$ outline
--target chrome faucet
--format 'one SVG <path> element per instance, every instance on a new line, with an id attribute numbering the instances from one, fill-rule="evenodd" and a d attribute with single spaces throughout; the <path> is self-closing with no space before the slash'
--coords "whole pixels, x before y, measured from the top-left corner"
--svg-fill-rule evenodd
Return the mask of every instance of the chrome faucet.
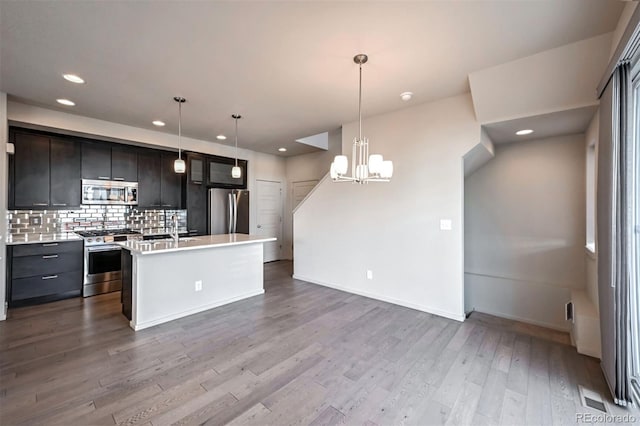
<path id="1" fill-rule="evenodd" d="M 171 218 L 171 230 L 170 235 L 173 240 L 176 244 L 179 240 L 178 223 L 178 218 L 176 214 L 173 214 Z"/>

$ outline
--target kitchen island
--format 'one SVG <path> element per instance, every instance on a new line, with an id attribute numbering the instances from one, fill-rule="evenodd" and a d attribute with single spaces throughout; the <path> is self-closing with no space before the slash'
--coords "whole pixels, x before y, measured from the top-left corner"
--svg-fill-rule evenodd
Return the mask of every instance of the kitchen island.
<path id="1" fill-rule="evenodd" d="M 139 330 L 214 308 L 229 303 L 264 293 L 263 276 L 263 243 L 276 239 L 244 234 L 223 234 L 179 239 L 179 241 L 132 241 L 122 242 L 122 276 L 123 286 L 122 295 L 123 313 L 129 320 L 130 327 Z"/>

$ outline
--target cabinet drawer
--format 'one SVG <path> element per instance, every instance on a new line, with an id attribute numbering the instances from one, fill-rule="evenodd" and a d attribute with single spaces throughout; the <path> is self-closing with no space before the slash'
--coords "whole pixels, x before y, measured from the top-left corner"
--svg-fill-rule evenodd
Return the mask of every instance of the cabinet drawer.
<path id="1" fill-rule="evenodd" d="M 38 243 L 17 245 L 13 246 L 13 257 L 17 257 L 39 255 L 58 254 L 63 253 L 76 252 L 82 257 L 83 241 L 73 241 L 71 242 L 54 242 Z"/>
<path id="2" fill-rule="evenodd" d="M 81 291 L 82 287 L 82 282 L 83 276 L 82 271 L 74 271 L 55 274 L 37 276 L 12 280 L 11 287 L 11 300 L 13 301 L 63 293 L 73 291 Z"/>
<path id="3" fill-rule="evenodd" d="M 12 279 L 49 275 L 65 272 L 78 271 L 83 271 L 83 259 L 81 251 L 76 253 L 60 253 L 35 256 L 14 257 L 12 263 Z"/>

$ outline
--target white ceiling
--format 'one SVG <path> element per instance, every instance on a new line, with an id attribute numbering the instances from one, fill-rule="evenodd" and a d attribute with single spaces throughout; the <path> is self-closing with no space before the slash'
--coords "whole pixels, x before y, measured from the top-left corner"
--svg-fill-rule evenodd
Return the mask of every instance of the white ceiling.
<path id="1" fill-rule="evenodd" d="M 97 2 L 17 2 L 0 0 L 0 89 L 19 101 L 129 125 L 156 129 L 150 122 L 158 118 L 168 123 L 162 130 L 174 134 L 177 130 L 177 106 L 172 99 L 176 94 L 188 98 L 183 110 L 183 131 L 186 136 L 213 141 L 218 133 L 226 134 L 230 145 L 233 139 L 233 113 L 241 113 L 239 146 L 279 155 L 296 155 L 313 149 L 294 140 L 330 130 L 357 119 L 357 67 L 351 60 L 356 53 L 368 53 L 370 60 L 364 67 L 363 113 L 373 115 L 469 91 L 467 75 L 471 72 L 613 30 L 625 3 L 615 0 L 428 2 L 143 2 L 121 1 Z M 68 84 L 60 75 L 67 72 L 77 73 L 88 81 L 83 85 Z M 61 107 L 54 102 L 61 96 L 76 101 L 77 107 Z M 399 93 L 412 90 L 415 98 L 407 103 L 400 101 Z M 276 150 L 282 145 L 289 149 L 283 154 Z"/>
<path id="2" fill-rule="evenodd" d="M 585 132 L 598 108 L 596 105 L 566 110 L 495 123 L 487 124 L 483 126 L 493 143 L 497 145 L 507 143 L 541 139 L 549 137 L 583 133 Z M 535 130 L 532 134 L 519 136 L 516 132 L 525 129 Z"/>

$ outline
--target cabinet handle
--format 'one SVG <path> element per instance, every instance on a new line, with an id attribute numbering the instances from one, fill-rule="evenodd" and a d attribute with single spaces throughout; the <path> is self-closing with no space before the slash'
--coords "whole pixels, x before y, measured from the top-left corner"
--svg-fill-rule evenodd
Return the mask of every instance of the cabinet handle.
<path id="1" fill-rule="evenodd" d="M 103 176 L 98 176 L 98 179 L 107 180 L 111 179 L 109 178 L 111 177 Z"/>
<path id="2" fill-rule="evenodd" d="M 162 207 L 170 207 L 173 205 L 169 204 L 163 204 Z"/>
<path id="3" fill-rule="evenodd" d="M 53 206 L 67 206 L 67 203 L 53 203 Z"/>
<path id="4" fill-rule="evenodd" d="M 57 243 L 46 243 L 41 245 L 44 247 L 49 247 L 56 246 L 59 244 Z"/>
<path id="5" fill-rule="evenodd" d="M 49 204 L 47 203 L 33 203 L 34 206 L 46 206 Z"/>
<path id="6" fill-rule="evenodd" d="M 42 259 L 47 259 L 58 258 L 58 255 L 56 254 L 54 255 L 48 255 L 42 256 Z"/>
<path id="7" fill-rule="evenodd" d="M 204 182 L 200 181 L 192 181 L 192 184 L 196 184 L 200 185 Z"/>
<path id="8" fill-rule="evenodd" d="M 113 180 L 118 181 L 123 181 L 126 179 L 122 177 L 114 177 Z"/>
<path id="9" fill-rule="evenodd" d="M 42 280 L 46 280 L 59 278 L 58 277 L 58 275 L 48 275 L 50 276 L 45 276 L 41 277 Z"/>

